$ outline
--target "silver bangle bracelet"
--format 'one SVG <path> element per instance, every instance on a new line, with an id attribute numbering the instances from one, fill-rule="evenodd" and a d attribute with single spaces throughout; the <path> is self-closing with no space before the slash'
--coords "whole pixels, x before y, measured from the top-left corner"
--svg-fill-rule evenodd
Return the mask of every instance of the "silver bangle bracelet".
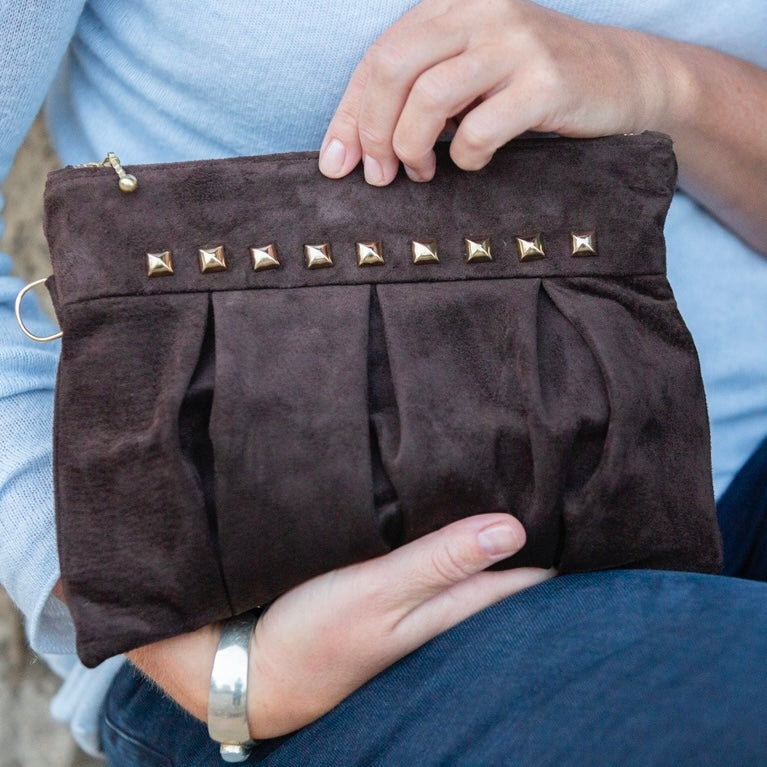
<path id="1" fill-rule="evenodd" d="M 220 743 L 220 753 L 223 760 L 230 763 L 242 762 L 246 760 L 254 743 L 250 736 L 247 707 L 249 655 L 251 637 L 260 612 L 253 612 L 232 618 L 224 622 L 212 669 L 208 706 L 208 731 L 211 738 Z"/>

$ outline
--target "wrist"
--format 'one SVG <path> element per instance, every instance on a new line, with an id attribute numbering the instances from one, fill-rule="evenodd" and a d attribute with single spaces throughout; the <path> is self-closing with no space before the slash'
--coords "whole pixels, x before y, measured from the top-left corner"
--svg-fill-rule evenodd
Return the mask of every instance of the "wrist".
<path id="1" fill-rule="evenodd" d="M 254 743 L 251 736 L 249 714 L 250 662 L 253 634 L 258 614 L 253 612 L 227 619 L 222 625 L 220 637 L 214 658 L 210 680 L 207 716 L 208 731 L 211 738 L 219 743 L 221 757 L 226 762 L 238 763 L 246 760 Z"/>
<path id="2" fill-rule="evenodd" d="M 162 689 L 182 707 L 199 720 L 205 722 L 207 718 L 207 706 L 213 662 L 220 635 L 220 624 L 211 624 L 193 632 L 161 641 L 129 651 L 126 655 L 130 662 Z"/>
<path id="3" fill-rule="evenodd" d="M 651 38 L 652 42 L 647 51 L 649 63 L 653 68 L 653 76 L 647 79 L 649 87 L 655 91 L 655 97 L 648 118 L 648 129 L 661 131 L 675 138 L 686 135 L 692 129 L 697 129 L 703 116 L 701 110 L 703 99 L 701 89 L 702 80 L 697 74 L 697 57 L 695 47 L 686 44 L 659 38 Z"/>
<path id="4" fill-rule="evenodd" d="M 628 89 L 628 93 L 616 95 L 626 104 L 628 112 L 623 116 L 622 132 L 639 133 L 648 130 L 663 132 L 673 136 L 682 110 L 682 103 L 688 100 L 689 75 L 671 48 L 669 41 L 646 33 L 614 27 L 611 37 L 615 47 L 614 55 L 618 61 L 623 60 L 623 76 L 620 80 L 621 89 Z"/>

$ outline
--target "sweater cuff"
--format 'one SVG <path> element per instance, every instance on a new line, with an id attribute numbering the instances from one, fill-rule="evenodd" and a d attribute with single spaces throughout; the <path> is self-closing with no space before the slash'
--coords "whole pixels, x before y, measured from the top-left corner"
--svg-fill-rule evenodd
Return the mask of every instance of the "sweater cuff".
<path id="1" fill-rule="evenodd" d="M 31 648 L 38 654 L 70 654 L 75 652 L 75 631 L 71 616 L 65 604 L 52 594 L 52 590 L 59 578 L 58 566 L 50 577 L 47 584 L 41 591 L 38 599 L 26 620 L 26 629 Z"/>

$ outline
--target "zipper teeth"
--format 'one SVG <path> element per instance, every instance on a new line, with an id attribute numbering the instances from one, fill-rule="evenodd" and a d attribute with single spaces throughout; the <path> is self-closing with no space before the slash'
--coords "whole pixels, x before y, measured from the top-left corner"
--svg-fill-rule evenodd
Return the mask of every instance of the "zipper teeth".
<path id="1" fill-rule="evenodd" d="M 302 151 L 250 156 L 245 155 L 197 160 L 186 160 L 141 164 L 130 166 L 143 174 L 147 172 L 158 172 L 163 173 L 169 169 L 174 168 L 195 167 L 203 165 L 216 165 L 225 163 L 244 164 L 253 163 L 262 164 L 269 164 L 277 161 L 287 163 L 295 163 L 302 162 L 311 157 L 318 158 L 319 151 Z M 53 173 L 83 169 L 98 169 L 111 167 L 109 162 L 103 161 L 66 166 L 55 171 Z"/>
<path id="2" fill-rule="evenodd" d="M 69 166 L 74 169 L 89 168 L 106 168 L 110 167 L 110 165 L 108 157 L 105 157 L 102 161 L 98 162 L 91 162 L 73 165 Z"/>
<path id="3" fill-rule="evenodd" d="M 143 163 L 131 166 L 140 172 L 153 171 L 163 171 L 169 168 L 179 168 L 227 162 L 242 163 L 250 162 L 267 163 L 276 161 L 289 162 L 299 162 L 304 160 L 308 157 L 318 157 L 319 152 L 315 150 L 297 150 L 287 152 L 271 153 L 260 155 L 236 155 L 223 157 L 165 162 Z M 558 136 L 539 136 L 535 135 L 525 136 L 515 139 L 520 145 L 525 144 L 529 146 L 544 145 L 552 141 L 559 141 L 565 143 L 581 143 L 591 141 L 600 141 L 620 143 L 641 137 L 649 143 L 668 139 L 663 134 L 651 131 L 645 131 L 640 133 L 617 134 L 587 139 Z M 99 162 L 94 162 L 77 165 L 70 165 L 63 169 L 71 169 L 110 167 L 109 157 Z"/>
<path id="4" fill-rule="evenodd" d="M 276 163 L 288 165 L 304 161 L 308 158 L 318 158 L 318 151 L 294 151 L 283 153 L 248 156 L 237 156 L 196 160 L 186 160 L 167 162 L 139 164 L 131 167 L 142 176 L 149 175 L 153 177 L 157 174 L 164 175 L 169 169 L 190 167 L 225 165 L 230 163 L 234 165 L 272 165 Z M 660 140 L 668 141 L 668 137 L 655 132 L 648 131 L 641 134 L 631 134 L 603 137 L 591 140 L 620 143 L 636 141 L 641 144 L 656 143 Z M 54 175 L 79 170 L 96 170 L 114 168 L 110 160 L 111 153 L 101 161 L 67 166 L 52 173 Z M 553 141 L 560 141 L 566 143 L 588 141 L 583 139 L 575 139 L 564 137 L 557 138 L 532 136 L 518 139 L 519 143 L 531 146 L 539 146 Z"/>

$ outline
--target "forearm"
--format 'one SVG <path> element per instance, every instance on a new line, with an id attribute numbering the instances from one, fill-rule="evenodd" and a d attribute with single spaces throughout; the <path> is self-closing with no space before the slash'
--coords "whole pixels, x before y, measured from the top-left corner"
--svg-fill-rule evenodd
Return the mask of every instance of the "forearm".
<path id="1" fill-rule="evenodd" d="M 767 254 L 767 71 L 743 61 L 706 48 L 629 32 L 642 40 L 634 43 L 648 66 L 656 70 L 655 80 L 664 91 L 656 121 L 643 127 L 666 132 L 672 136 L 679 164 L 681 187 L 758 251 Z"/>
<path id="2" fill-rule="evenodd" d="M 53 390 L 57 361 L 57 349 L 28 342 L 16 326 L 12 303 L 21 282 L 3 273 L 7 268 L 7 259 L 0 255 L 0 362 L 0 528 L 0 580 L 25 615 L 32 640 L 38 650 L 53 652 L 71 651 L 73 644 L 71 624 L 66 610 L 49 596 L 58 574 L 51 476 L 51 428 L 53 404 Z M 31 301 L 26 307 L 29 323 L 38 332 L 48 332 L 50 325 Z"/>
<path id="3" fill-rule="evenodd" d="M 54 383 L 58 356 L 58 345 L 41 346 L 24 339 L 14 320 L 13 303 L 21 283 L 10 275 L 10 262 L 0 253 L 0 444 L 0 579 L 26 617 L 27 626 L 36 649 L 55 653 L 73 650 L 72 625 L 65 608 L 49 595 L 58 575 L 51 473 L 51 439 Z M 35 3 L 18 3 L 0 0 L 0 179 L 2 183 L 19 146 L 41 104 L 69 42 L 85 0 L 45 0 Z M 49 334 L 52 324 L 36 308 L 33 298 L 25 303 L 25 315 L 35 331 Z"/>

